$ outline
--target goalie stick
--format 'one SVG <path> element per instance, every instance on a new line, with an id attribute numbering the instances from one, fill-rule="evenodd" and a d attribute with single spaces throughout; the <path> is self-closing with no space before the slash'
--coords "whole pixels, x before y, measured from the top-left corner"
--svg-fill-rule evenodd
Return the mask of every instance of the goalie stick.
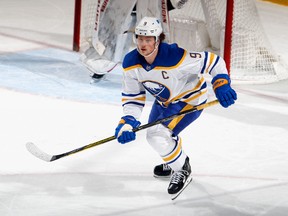
<path id="1" fill-rule="evenodd" d="M 95 146 L 100 145 L 113 140 L 118 139 L 114 136 L 110 136 L 110 137 L 103 139 L 99 141 L 95 142 L 89 144 L 61 154 L 53 155 L 48 154 L 44 152 L 35 145 L 34 143 L 30 142 L 26 143 L 26 147 L 29 152 L 36 157 L 42 160 L 47 162 L 51 162 L 59 159 L 82 151 L 91 148 Z M 196 106 L 192 108 L 176 114 L 170 116 L 144 125 L 138 127 L 132 130 L 137 133 L 139 131 L 153 126 L 170 120 L 180 116 L 183 115 L 196 111 L 201 110 L 210 106 L 214 105 L 218 103 L 218 100 L 214 100 L 201 105 Z"/>

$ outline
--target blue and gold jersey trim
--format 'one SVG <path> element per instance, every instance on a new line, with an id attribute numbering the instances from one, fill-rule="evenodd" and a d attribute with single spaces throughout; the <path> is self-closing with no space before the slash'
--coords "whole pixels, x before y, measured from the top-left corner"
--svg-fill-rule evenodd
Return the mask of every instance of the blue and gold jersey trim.
<path id="1" fill-rule="evenodd" d="M 129 67 L 125 68 L 122 69 L 125 71 L 125 72 L 131 70 L 138 68 L 141 68 L 143 66 L 140 64 L 135 64 L 137 65 L 133 65 Z"/>
<path id="2" fill-rule="evenodd" d="M 219 56 L 213 53 L 209 52 L 204 52 L 205 55 L 204 60 L 204 64 L 201 70 L 201 74 L 207 73 L 211 74 L 211 72 L 215 66 L 216 66 L 219 61 Z"/>
<path id="3" fill-rule="evenodd" d="M 122 93 L 122 106 L 124 106 L 128 104 L 132 104 L 144 107 L 146 99 L 146 92 L 144 91 L 139 92 L 141 93 L 135 94 L 128 94 Z"/>
<path id="4" fill-rule="evenodd" d="M 179 62 L 175 65 L 169 66 L 157 66 L 153 69 L 160 70 L 169 70 L 174 69 L 178 67 L 180 66 L 178 65 L 181 65 L 184 60 L 186 56 L 187 52 L 188 51 L 184 50 L 182 57 Z"/>
<path id="5" fill-rule="evenodd" d="M 182 142 L 181 137 L 180 139 L 177 135 L 175 142 L 176 142 L 176 144 L 174 148 L 168 155 L 162 156 L 162 159 L 166 162 L 164 163 L 170 164 L 177 160 L 181 155 L 182 153 Z"/>
<path id="6" fill-rule="evenodd" d="M 207 88 L 207 84 L 204 78 L 205 77 L 201 77 L 198 82 L 196 86 L 195 87 L 191 89 L 181 93 L 175 97 L 168 101 L 163 103 L 159 102 L 161 104 L 165 107 L 167 107 L 171 102 L 180 101 L 188 103 L 191 101 L 196 99 L 200 97 L 208 91 Z"/>

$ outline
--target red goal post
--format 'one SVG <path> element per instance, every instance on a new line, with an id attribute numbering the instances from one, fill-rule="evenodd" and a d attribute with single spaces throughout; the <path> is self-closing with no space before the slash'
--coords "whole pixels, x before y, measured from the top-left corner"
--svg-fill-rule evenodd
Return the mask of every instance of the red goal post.
<path id="1" fill-rule="evenodd" d="M 232 80 L 247 83 L 266 83 L 273 82 L 288 78 L 288 67 L 274 51 L 266 36 L 259 18 L 255 0 L 188 0 L 183 9 L 176 9 L 169 12 L 170 22 L 170 37 L 169 42 L 175 42 L 187 50 L 200 51 L 208 50 L 220 55 L 224 58 Z M 94 27 L 97 14 L 97 5 L 108 4 L 107 8 L 112 1 L 102 0 L 75 0 L 75 14 L 74 27 L 73 50 L 80 51 L 86 46 L 91 46 L 92 42 L 92 34 Z M 165 2 L 168 0 L 160 0 Z"/>
<path id="2" fill-rule="evenodd" d="M 73 40 L 73 51 L 77 51 L 76 52 L 80 51 L 80 44 L 81 26 L 81 18 L 82 12 L 81 14 L 82 6 L 82 0 L 75 0 L 74 17 L 74 23 Z"/>

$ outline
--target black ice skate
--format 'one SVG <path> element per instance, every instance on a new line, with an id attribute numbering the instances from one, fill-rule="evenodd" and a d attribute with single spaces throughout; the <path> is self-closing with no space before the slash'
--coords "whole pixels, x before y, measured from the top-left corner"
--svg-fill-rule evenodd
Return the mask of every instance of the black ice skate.
<path id="1" fill-rule="evenodd" d="M 171 178 L 171 180 L 168 189 L 168 193 L 172 195 L 172 200 L 176 199 L 181 193 L 188 185 L 191 181 L 192 180 L 191 169 L 189 162 L 189 158 L 187 157 L 184 164 L 182 168 L 182 170 L 175 172 L 174 173 Z"/>
<path id="2" fill-rule="evenodd" d="M 172 175 L 173 171 L 170 167 L 169 165 L 165 164 L 161 164 L 156 166 L 155 165 L 154 172 L 154 177 L 159 178 L 168 178 Z"/>

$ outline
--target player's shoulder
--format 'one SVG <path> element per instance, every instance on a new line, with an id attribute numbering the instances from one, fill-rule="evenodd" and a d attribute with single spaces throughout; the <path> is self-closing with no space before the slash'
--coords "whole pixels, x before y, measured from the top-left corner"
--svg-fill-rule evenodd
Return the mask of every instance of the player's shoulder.
<path id="1" fill-rule="evenodd" d="M 161 61 L 158 63 L 163 66 L 170 67 L 174 66 L 178 64 L 185 58 L 186 50 L 185 50 L 177 45 L 176 43 L 170 44 L 165 43 L 161 43 L 160 46 L 160 58 L 157 60 Z"/>
<path id="2" fill-rule="evenodd" d="M 136 66 L 140 64 L 138 56 L 138 52 L 137 49 L 135 49 L 126 54 L 122 63 L 122 66 L 124 70 L 129 70 L 129 68 L 134 67 L 138 67 Z"/>
<path id="3" fill-rule="evenodd" d="M 180 55 L 182 56 L 185 50 L 183 48 L 179 47 L 177 43 L 167 44 L 169 43 L 161 43 L 160 46 L 161 51 L 165 54 L 172 55 Z"/>

